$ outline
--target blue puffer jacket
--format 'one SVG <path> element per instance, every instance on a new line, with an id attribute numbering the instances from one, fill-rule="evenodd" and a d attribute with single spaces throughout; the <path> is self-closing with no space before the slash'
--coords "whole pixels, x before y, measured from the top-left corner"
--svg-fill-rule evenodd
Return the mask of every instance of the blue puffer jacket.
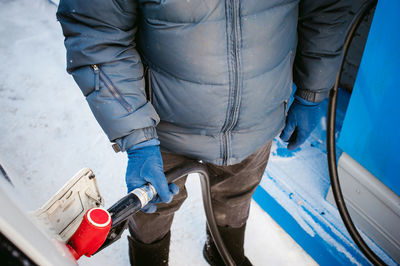
<path id="1" fill-rule="evenodd" d="M 292 89 L 292 67 L 294 62 L 294 76 L 299 96 L 314 101 L 321 101 L 332 86 L 338 68 L 345 31 L 351 17 L 347 1 L 301 1 L 261 0 L 98 0 L 94 1 L 72 0 L 61 0 L 57 14 L 63 29 L 67 51 L 67 69 L 73 76 L 86 98 L 94 115 L 109 138 L 122 152 L 133 145 L 158 136 L 163 150 L 189 156 L 219 165 L 232 165 L 241 161 L 279 133 L 284 125 L 286 105 Z M 151 102 L 146 98 L 145 85 L 149 87 Z M 297 55 L 294 61 L 298 39 Z"/>

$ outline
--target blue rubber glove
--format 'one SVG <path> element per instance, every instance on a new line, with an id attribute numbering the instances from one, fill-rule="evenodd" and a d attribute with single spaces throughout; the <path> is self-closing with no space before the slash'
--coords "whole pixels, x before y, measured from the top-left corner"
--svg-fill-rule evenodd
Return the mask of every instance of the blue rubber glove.
<path id="1" fill-rule="evenodd" d="M 173 196 L 178 193 L 179 189 L 176 185 L 172 183 L 168 185 L 166 177 L 163 171 L 163 164 L 161 155 L 158 144 L 160 143 L 156 139 L 144 142 L 132 147 L 127 151 L 128 157 L 128 162 L 126 174 L 126 184 L 128 189 L 128 193 L 134 189 L 150 183 L 153 185 L 158 194 L 158 196 L 141 209 L 142 211 L 148 213 L 153 213 L 157 210 L 156 203 L 162 203 L 160 202 L 168 203 L 172 201 Z"/>
<path id="2" fill-rule="evenodd" d="M 287 149 L 289 150 L 293 150 L 299 147 L 310 135 L 320 121 L 323 115 L 322 109 L 320 103 L 315 103 L 307 101 L 295 95 L 295 99 L 292 104 L 289 110 L 288 115 L 286 119 L 286 125 L 280 136 L 283 141 L 288 142 Z"/>

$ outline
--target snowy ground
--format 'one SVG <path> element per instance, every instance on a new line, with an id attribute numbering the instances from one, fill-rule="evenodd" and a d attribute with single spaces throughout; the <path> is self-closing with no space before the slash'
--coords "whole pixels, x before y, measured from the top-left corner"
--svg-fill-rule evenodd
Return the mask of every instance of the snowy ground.
<path id="1" fill-rule="evenodd" d="M 72 79 L 65 71 L 65 51 L 61 29 L 55 18 L 56 7 L 45 0 L 30 1 L 26 0 L 7 1 L 1 0 L 0 5 L 0 138 L 0 162 L 8 171 L 17 187 L 31 198 L 28 208 L 35 209 L 41 205 L 81 168 L 86 167 L 93 169 L 97 176 L 100 190 L 108 206 L 123 196 L 126 191 L 123 178 L 126 165 L 126 155 L 121 153 L 115 154 L 112 150 L 108 141 L 92 116 L 84 98 Z M 317 264 L 253 201 L 250 214 L 245 247 L 247 255 L 255 265 L 313 265 Z M 172 236 L 170 265 L 206 265 L 201 254 L 204 239 L 205 219 L 201 204 L 200 186 L 197 177 L 191 177 L 188 182 L 189 198 L 177 214 L 173 225 Z M 84 258 L 80 260 L 80 265 L 128 265 L 127 240 L 124 236 L 120 241 L 92 258 Z"/>

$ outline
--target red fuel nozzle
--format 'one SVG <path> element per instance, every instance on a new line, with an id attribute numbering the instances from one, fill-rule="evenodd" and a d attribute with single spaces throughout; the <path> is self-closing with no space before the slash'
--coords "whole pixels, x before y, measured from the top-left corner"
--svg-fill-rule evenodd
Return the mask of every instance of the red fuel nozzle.
<path id="1" fill-rule="evenodd" d="M 89 257 L 99 249 L 104 242 L 110 230 L 111 226 L 111 217 L 108 211 L 104 209 L 100 208 L 92 208 L 86 212 L 80 225 L 68 242 L 67 246 L 77 261 L 83 254 Z"/>

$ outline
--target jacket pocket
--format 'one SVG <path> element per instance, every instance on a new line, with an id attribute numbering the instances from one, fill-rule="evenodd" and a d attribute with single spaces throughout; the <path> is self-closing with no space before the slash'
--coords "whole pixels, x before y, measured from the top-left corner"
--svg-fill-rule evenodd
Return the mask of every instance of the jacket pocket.
<path id="1" fill-rule="evenodd" d="M 133 107 L 122 97 L 122 95 L 105 73 L 97 66 L 99 65 L 92 65 L 93 70 L 95 74 L 95 90 L 99 90 L 99 81 L 101 80 L 105 86 L 116 100 L 121 104 L 126 111 L 130 113 L 134 111 Z"/>

